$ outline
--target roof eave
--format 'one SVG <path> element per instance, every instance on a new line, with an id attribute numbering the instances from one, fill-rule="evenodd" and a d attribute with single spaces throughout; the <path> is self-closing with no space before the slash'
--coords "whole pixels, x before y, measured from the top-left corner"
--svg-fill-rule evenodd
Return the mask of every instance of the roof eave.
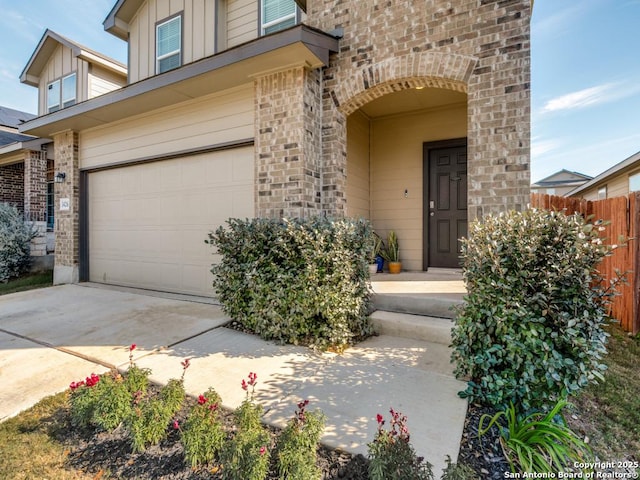
<path id="1" fill-rule="evenodd" d="M 573 196 L 587 190 L 598 186 L 606 182 L 613 176 L 622 173 L 626 170 L 630 170 L 636 166 L 637 162 L 640 166 L 640 151 L 613 166 L 591 180 L 579 187 L 567 193 L 566 196 Z"/>
<path id="2" fill-rule="evenodd" d="M 139 113 L 146 112 L 220 91 L 252 81 L 257 76 L 298 65 L 308 68 L 319 68 L 328 64 L 330 52 L 338 52 L 339 39 L 306 25 L 299 25 L 289 29 L 263 37 L 165 73 L 153 76 L 122 88 L 49 114 L 38 117 L 21 125 L 19 131 L 41 137 L 49 137 L 57 132 L 67 130 L 82 130 L 109 123 Z"/>

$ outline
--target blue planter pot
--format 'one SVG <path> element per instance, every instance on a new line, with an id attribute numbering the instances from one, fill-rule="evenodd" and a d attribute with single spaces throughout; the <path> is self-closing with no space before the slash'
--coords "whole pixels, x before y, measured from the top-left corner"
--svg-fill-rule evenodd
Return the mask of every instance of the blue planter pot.
<path id="1" fill-rule="evenodd" d="M 379 273 L 383 272 L 384 260 L 381 256 L 376 256 L 377 272 L 378 273 Z"/>

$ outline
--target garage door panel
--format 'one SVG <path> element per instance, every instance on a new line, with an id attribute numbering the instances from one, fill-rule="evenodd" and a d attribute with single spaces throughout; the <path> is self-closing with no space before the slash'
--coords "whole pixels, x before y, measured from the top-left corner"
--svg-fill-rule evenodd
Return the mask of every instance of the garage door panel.
<path id="1" fill-rule="evenodd" d="M 89 173 L 89 276 L 91 281 L 207 296 L 212 294 L 210 266 L 216 259 L 210 246 L 204 244 L 208 232 L 225 223 L 229 217 L 249 218 L 254 216 L 254 188 L 253 147 L 243 148 Z"/>

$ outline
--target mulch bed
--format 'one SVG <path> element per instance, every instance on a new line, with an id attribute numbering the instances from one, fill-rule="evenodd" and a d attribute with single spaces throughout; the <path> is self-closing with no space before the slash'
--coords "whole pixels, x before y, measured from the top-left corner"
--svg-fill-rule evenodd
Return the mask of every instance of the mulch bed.
<path id="1" fill-rule="evenodd" d="M 168 437 L 159 444 L 141 453 L 132 453 L 129 441 L 124 430 L 120 428 L 112 432 L 98 432 L 73 428 L 67 410 L 60 410 L 52 434 L 67 447 L 67 463 L 70 468 L 80 470 L 97 478 L 185 480 L 218 480 L 223 477 L 217 465 L 194 470 L 185 463 L 178 431 L 170 430 Z M 504 458 L 499 444 L 497 429 L 493 429 L 479 439 L 477 433 L 478 422 L 483 413 L 493 413 L 476 405 L 470 405 L 465 423 L 458 461 L 466 464 L 474 469 L 480 479 L 504 479 L 504 472 L 509 471 L 509 466 Z M 361 455 L 353 455 L 322 446 L 318 449 L 317 462 L 323 473 L 323 480 L 335 479 L 350 480 L 367 480 L 368 459 Z M 196 402 L 190 396 L 177 418 L 181 424 L 187 412 Z M 224 411 L 221 417 L 229 432 L 233 429 L 233 413 Z M 274 462 L 268 480 L 278 479 Z M 272 443 L 277 439 L 278 430 L 271 427 Z M 434 472 L 437 480 L 441 472 Z"/>

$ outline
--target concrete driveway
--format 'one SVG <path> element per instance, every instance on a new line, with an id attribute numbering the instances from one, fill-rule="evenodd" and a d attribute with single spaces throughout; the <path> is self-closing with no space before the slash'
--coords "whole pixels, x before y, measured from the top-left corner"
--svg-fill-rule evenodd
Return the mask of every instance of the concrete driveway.
<path id="1" fill-rule="evenodd" d="M 305 347 L 283 346 L 222 327 L 228 321 L 219 306 L 190 299 L 164 298 L 123 289 L 117 290 L 88 284 L 60 286 L 8 295 L 0 297 L 0 420 L 14 415 L 46 396 L 66 389 L 69 383 L 114 367 L 127 368 L 130 343 L 136 343 L 135 360 L 138 366 L 152 368 L 152 380 L 161 383 L 181 375 L 183 359 L 191 358 L 191 365 L 184 378 L 188 394 L 199 395 L 212 385 L 221 396 L 225 407 L 236 408 L 246 396 L 239 383 L 252 371 L 258 374 L 257 398 L 266 409 L 265 421 L 276 426 L 284 426 L 301 399 L 310 399 L 310 408 L 321 408 L 328 418 L 323 443 L 355 453 L 365 453 L 376 431 L 376 413 L 387 416 L 390 406 L 407 415 L 413 446 L 440 472 L 446 455 L 457 458 L 467 404 L 456 395 L 465 385 L 454 378 L 447 345 L 384 335 L 370 338 L 341 355 L 316 353 Z"/>

